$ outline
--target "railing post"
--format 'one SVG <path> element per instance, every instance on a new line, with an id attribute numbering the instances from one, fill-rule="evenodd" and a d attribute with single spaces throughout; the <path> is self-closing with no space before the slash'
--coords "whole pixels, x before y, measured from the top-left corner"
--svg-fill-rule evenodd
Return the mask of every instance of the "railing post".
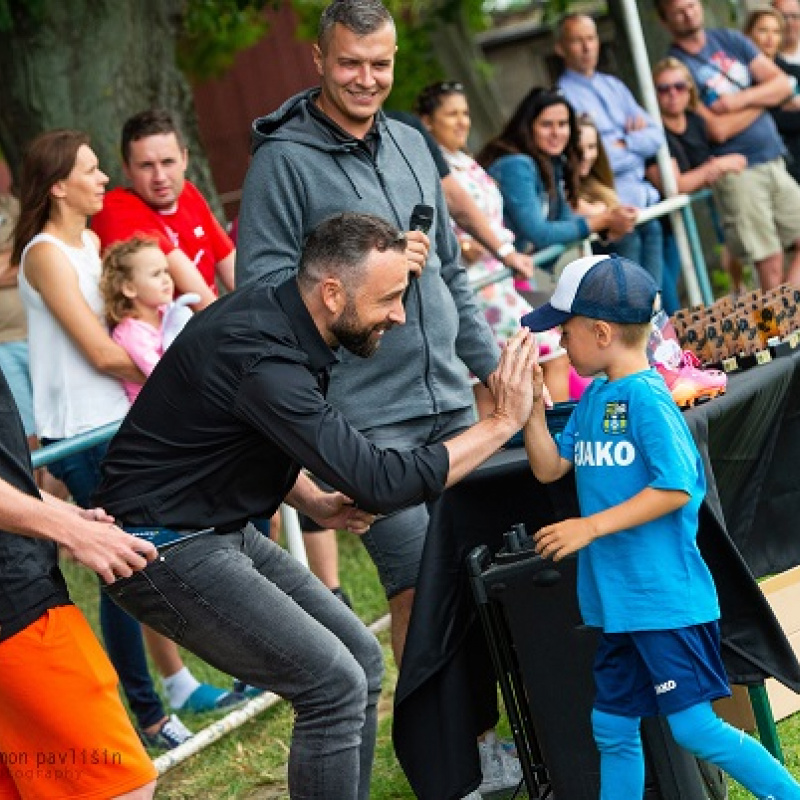
<path id="1" fill-rule="evenodd" d="M 763 683 L 747 686 L 761 743 L 779 762 L 785 763 L 780 742 L 766 687 Z"/>
<path id="2" fill-rule="evenodd" d="M 714 300 L 712 288 L 709 280 L 707 266 L 705 261 L 693 211 L 690 205 L 686 205 L 680 212 L 685 228 L 699 286 L 703 303 L 710 305 Z"/>

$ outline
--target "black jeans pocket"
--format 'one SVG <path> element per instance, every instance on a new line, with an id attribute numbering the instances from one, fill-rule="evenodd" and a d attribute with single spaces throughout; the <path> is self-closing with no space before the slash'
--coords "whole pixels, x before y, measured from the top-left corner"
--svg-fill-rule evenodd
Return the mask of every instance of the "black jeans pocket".
<path id="1" fill-rule="evenodd" d="M 156 583 L 150 573 L 154 564 L 143 570 L 135 573 L 131 577 L 116 580 L 113 584 L 104 586 L 103 590 L 112 600 L 135 618 L 173 641 L 180 643 L 186 628 L 186 620 Z M 172 579 L 166 576 L 167 581 Z"/>

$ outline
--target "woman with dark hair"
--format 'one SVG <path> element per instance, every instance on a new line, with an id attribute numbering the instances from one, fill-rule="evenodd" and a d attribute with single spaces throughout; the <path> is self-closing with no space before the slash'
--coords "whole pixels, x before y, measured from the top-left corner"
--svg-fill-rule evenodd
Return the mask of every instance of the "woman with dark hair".
<path id="1" fill-rule="evenodd" d="M 497 237 L 502 241 L 512 243 L 515 237 L 503 224 L 503 206 L 502 197 L 495 182 L 465 149 L 471 126 L 468 102 L 462 84 L 454 82 L 437 82 L 426 87 L 417 98 L 416 111 L 423 124 L 436 141 L 455 178 L 467 192 L 488 221 Z M 476 292 L 476 299 L 488 322 L 498 343 L 502 345 L 519 329 L 521 318 L 532 308 L 515 287 L 514 278 L 508 277 L 490 284 Z M 555 403 L 569 400 L 568 360 L 560 342 L 560 332 L 554 329 L 536 335 L 540 351 L 539 360 L 545 372 L 545 382 Z M 498 259 L 453 222 L 461 250 L 461 261 L 473 279 L 482 279 L 504 271 L 505 267 Z M 483 384 L 477 383 L 473 386 L 479 417 L 484 418 L 494 409 L 494 400 L 490 391 Z"/>
<path id="2" fill-rule="evenodd" d="M 129 407 L 120 379 L 141 382 L 145 379 L 125 351 L 111 339 L 103 322 L 104 305 L 99 290 L 101 267 L 98 238 L 86 228 L 87 218 L 101 209 L 107 177 L 103 172 L 84 132 L 59 129 L 39 136 L 30 146 L 23 161 L 19 220 L 15 232 L 12 262 L 19 264 L 19 289 L 28 314 L 30 358 L 36 432 L 44 445 L 122 420 Z M 176 716 L 167 717 L 148 672 L 139 624 L 102 594 L 100 604 L 101 627 L 108 654 L 118 673 L 145 744 L 163 748 L 176 746 L 191 735 Z M 66 484 L 75 502 L 83 508 L 92 508 L 91 497 L 100 480 L 100 463 L 108 444 L 103 443 L 64 458 L 49 468 Z"/>
<path id="3" fill-rule="evenodd" d="M 559 92 L 535 87 L 523 99 L 498 137 L 487 143 L 478 155 L 477 160 L 498 183 L 503 197 L 505 222 L 515 235 L 518 249 L 528 245 L 540 250 L 552 244 L 568 244 L 587 237 L 591 232 L 603 232 L 611 241 L 623 237 L 633 229 L 637 214 L 635 207 L 622 205 L 588 216 L 579 215 L 571 208 L 578 198 L 579 162 L 578 129 L 573 109 Z"/>

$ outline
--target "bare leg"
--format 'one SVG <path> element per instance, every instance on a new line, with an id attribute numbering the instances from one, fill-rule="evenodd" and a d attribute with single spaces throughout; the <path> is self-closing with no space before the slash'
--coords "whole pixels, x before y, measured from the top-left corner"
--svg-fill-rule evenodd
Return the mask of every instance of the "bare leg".
<path id="1" fill-rule="evenodd" d="M 338 562 L 338 547 L 335 530 L 330 529 L 303 533 L 303 540 L 311 572 L 318 577 L 327 588 L 334 589 L 340 586 Z"/>
<path id="2" fill-rule="evenodd" d="M 395 663 L 400 666 L 407 634 L 415 593 L 414 587 L 400 592 L 389 600 L 391 619 L 391 640 Z"/>
<path id="3" fill-rule="evenodd" d="M 184 665 L 177 646 L 174 642 L 155 631 L 146 625 L 141 625 L 147 649 L 161 677 L 170 677 L 183 669 Z"/>
<path id="4" fill-rule="evenodd" d="M 743 267 L 741 261 L 736 257 L 731 254 L 726 245 L 722 244 L 721 259 L 722 267 L 730 274 L 732 285 L 732 290 L 738 294 L 743 291 Z"/>
<path id="5" fill-rule="evenodd" d="M 800 286 L 800 241 L 794 242 L 794 247 L 790 257 L 787 273 L 787 281 L 795 286 Z"/>
<path id="6" fill-rule="evenodd" d="M 269 537 L 272 541 L 277 542 L 279 541 L 281 533 L 281 522 L 280 511 L 276 511 L 274 515 L 270 518 L 269 533 Z"/>
<path id="7" fill-rule="evenodd" d="M 779 286 L 783 281 L 783 252 L 779 251 L 755 263 L 759 276 L 760 288 L 765 291 Z"/>

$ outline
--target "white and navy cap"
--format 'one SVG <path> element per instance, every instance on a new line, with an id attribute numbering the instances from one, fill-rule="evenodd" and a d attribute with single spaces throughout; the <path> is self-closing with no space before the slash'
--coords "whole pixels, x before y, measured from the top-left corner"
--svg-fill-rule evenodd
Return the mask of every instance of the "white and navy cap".
<path id="1" fill-rule="evenodd" d="M 571 317 L 577 315 L 618 323 L 631 324 L 648 322 L 661 307 L 659 287 L 649 273 L 642 267 L 629 259 L 614 254 L 583 257 L 568 264 L 561 274 L 554 292 L 549 302 L 522 317 L 521 324 L 533 331 L 544 331 L 562 324 Z"/>

